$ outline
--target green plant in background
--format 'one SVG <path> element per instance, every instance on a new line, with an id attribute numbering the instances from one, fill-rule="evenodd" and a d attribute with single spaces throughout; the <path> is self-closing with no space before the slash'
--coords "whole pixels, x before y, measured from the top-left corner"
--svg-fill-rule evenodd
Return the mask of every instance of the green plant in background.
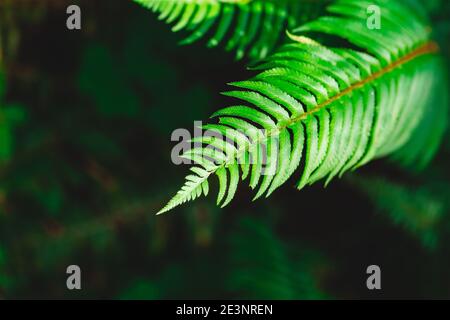
<path id="1" fill-rule="evenodd" d="M 184 298 L 192 297 L 188 289 L 206 285 L 204 283 L 192 283 L 192 279 L 197 279 L 200 272 L 202 279 L 208 278 L 217 291 L 230 298 L 265 299 L 313 299 L 328 298 L 323 289 L 323 283 L 327 278 L 329 271 L 325 266 L 325 259 L 314 251 L 298 245 L 289 245 L 286 241 L 282 240 L 273 227 L 273 221 L 247 216 L 243 212 L 233 227 L 233 232 L 228 233 L 226 238 L 214 245 L 211 251 L 221 253 L 205 260 L 211 252 L 203 252 L 202 256 L 187 260 L 181 269 L 176 263 L 166 269 L 158 278 L 139 278 L 131 282 L 118 296 L 122 299 L 162 299 L 174 296 Z M 211 263 L 212 259 L 221 263 Z"/>
<path id="2" fill-rule="evenodd" d="M 24 121 L 25 117 L 25 112 L 22 106 L 14 104 L 4 104 L 4 98 L 6 90 L 6 82 L 5 75 L 0 68 L 0 162 L 4 162 L 9 161 L 10 157 L 12 156 L 14 144 L 14 137 L 13 130 Z"/>
<path id="3" fill-rule="evenodd" d="M 172 31 L 186 30 L 192 34 L 183 40 L 181 44 L 189 44 L 209 36 L 208 47 L 214 47 L 224 42 L 227 51 L 236 50 L 236 58 L 240 59 L 246 55 L 255 61 L 267 56 L 285 36 L 285 29 L 295 27 L 310 18 L 318 15 L 322 8 L 322 4 L 329 1 L 299 0 L 133 0 L 160 14 L 158 18 L 172 24 Z"/>
<path id="4" fill-rule="evenodd" d="M 450 268 L 449 140 L 423 171 L 416 172 L 389 165 L 389 161 L 377 161 L 337 181 L 325 191 L 317 184 L 298 192 L 292 187 L 272 195 L 268 201 L 246 202 L 247 190 L 240 190 L 233 205 L 220 210 L 210 196 L 178 209 L 181 214 L 154 217 L 169 192 L 177 187 L 176 179 L 184 168 L 173 166 L 169 159 L 172 144 L 169 137 L 174 128 L 190 128 L 193 121 L 215 111 L 212 106 L 222 105 L 229 98 L 213 94 L 223 89 L 223 79 L 249 79 L 241 63 L 232 64 L 226 50 L 215 50 L 214 55 L 201 44 L 177 50 L 176 36 L 146 10 L 132 1 L 79 1 L 83 14 L 83 29 L 69 34 L 61 28 L 65 16 L 61 6 L 72 4 L 72 0 L 28 2 L 10 0 L 0 4 L 0 63 L 5 76 L 1 77 L 0 136 L 7 137 L 0 167 L 0 298 L 45 298 L 237 299 L 382 298 L 448 298 L 450 293 L 447 281 Z M 315 42 L 305 43 L 304 33 L 291 37 L 299 41 L 278 49 L 278 53 L 256 65 L 257 69 L 275 68 L 292 70 L 309 63 L 288 56 L 298 47 L 323 53 L 316 57 L 317 62 L 333 58 L 335 47 L 364 51 L 365 46 L 358 46 L 326 33 L 314 32 L 308 35 Z M 449 1 L 424 1 L 433 20 L 432 38 L 438 41 L 442 57 L 448 57 Z M 374 262 L 382 267 L 383 291 L 377 293 L 366 291 L 363 278 L 366 266 Z M 320 66 L 330 80 L 317 79 L 323 87 L 332 85 L 337 71 L 344 76 L 350 68 L 360 74 L 356 59 L 339 59 L 333 72 Z M 65 285 L 66 266 L 76 263 L 82 268 L 82 291 L 68 291 Z M 430 59 L 431 55 L 410 60 L 389 74 L 405 76 Z M 437 107 L 443 105 L 448 93 L 447 82 L 439 82 L 428 104 Z M 225 47 L 234 34 L 243 4 L 225 3 L 234 6 L 233 20 L 221 43 Z M 446 118 L 435 120 L 433 111 L 421 117 L 423 127 L 436 127 L 436 142 Z M 406 169 L 423 168 L 438 147 L 437 143 L 424 150 L 421 158 Z M 429 138 L 416 129 L 404 148 L 411 150 Z M 245 49 L 245 58 L 259 59 L 254 44 L 260 41 L 263 29 L 259 28 L 258 36 Z M 298 174 L 303 174 L 309 144 L 304 142 Z M 298 91 L 299 81 L 283 80 L 281 89 Z M 299 1 L 311 7 L 308 19 L 323 9 L 315 2 Z M 212 39 L 221 20 L 219 16 L 203 39 Z M 318 132 L 317 147 L 322 140 L 320 118 L 314 117 Z M 313 136 L 306 129 L 315 127 L 304 119 L 304 137 Z M 382 75 L 372 86 L 384 93 L 379 85 L 388 75 Z M 288 38 L 284 30 L 279 33 L 281 41 Z M 285 105 L 258 91 L 285 109 Z M 339 90 L 346 85 L 338 78 Z M 291 31 L 302 23 L 286 27 Z M 255 16 L 249 14 L 248 27 Z M 416 89 L 425 95 L 425 87 Z M 288 62 L 296 67 L 284 68 Z M 333 106 L 336 112 L 345 109 Z M 397 0 L 410 3 L 414 0 Z"/>
<path id="5" fill-rule="evenodd" d="M 317 299 L 326 298 L 320 282 L 328 271 L 320 267 L 325 265 L 322 257 L 316 254 L 311 250 L 306 250 L 298 246 L 289 246 L 279 238 L 271 227 L 272 223 L 252 218 L 242 218 L 235 233 L 230 235 L 229 244 L 229 272 L 226 283 L 230 291 L 240 296 L 244 296 L 251 299 Z"/>
<path id="6" fill-rule="evenodd" d="M 365 194 L 371 201 L 375 207 L 380 213 L 384 213 L 393 223 L 401 226 L 409 233 L 418 237 L 424 246 L 430 249 L 435 249 L 439 242 L 440 232 L 439 228 L 448 209 L 448 201 L 446 198 L 449 193 L 449 186 L 441 181 L 430 181 L 418 187 L 403 184 L 397 181 L 383 177 L 351 175 L 348 181 L 360 192 Z"/>
<path id="7" fill-rule="evenodd" d="M 193 140 L 204 145 L 190 150 L 182 156 L 196 163 L 182 188 L 159 213 L 168 211 L 209 191 L 209 177 L 215 174 L 219 180 L 218 204 L 225 206 L 233 199 L 240 179 L 249 178 L 250 187 L 257 190 L 256 199 L 264 194 L 268 196 L 279 187 L 300 167 L 301 173 L 298 190 L 326 177 L 326 184 L 334 177 L 361 166 L 373 159 L 390 155 L 404 166 L 425 165 L 436 151 L 446 127 L 447 115 L 446 98 L 431 104 L 431 97 L 440 93 L 445 84 L 445 78 L 436 43 L 430 41 L 429 22 L 421 15 L 417 15 L 414 8 L 395 1 L 365 1 L 343 0 L 328 6 L 329 16 L 321 17 L 295 30 L 296 33 L 316 32 L 324 34 L 325 41 L 346 40 L 358 49 L 339 48 L 317 42 L 302 35 L 292 37 L 295 42 L 284 46 L 255 68 L 261 72 L 248 81 L 231 83 L 239 89 L 224 94 L 243 101 L 214 113 L 213 117 L 218 118 L 218 124 L 209 124 L 203 128 L 221 133 L 222 137 L 200 137 Z M 375 3 L 382 6 L 383 27 L 379 29 L 368 29 L 366 9 Z M 263 161 L 266 169 L 276 174 L 263 174 Z M 258 129 L 264 129 L 263 134 L 258 134 Z"/>

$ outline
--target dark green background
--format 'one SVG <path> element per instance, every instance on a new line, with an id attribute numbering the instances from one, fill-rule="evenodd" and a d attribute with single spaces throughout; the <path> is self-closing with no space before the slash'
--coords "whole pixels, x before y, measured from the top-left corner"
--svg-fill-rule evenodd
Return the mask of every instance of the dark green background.
<path id="1" fill-rule="evenodd" d="M 450 144 L 447 137 L 437 157 L 425 172 L 415 173 L 403 171 L 387 160 L 376 161 L 341 179 L 337 179 L 324 189 L 321 182 L 298 193 L 292 179 L 269 198 L 252 203 L 249 188 L 241 186 L 235 200 L 225 209 L 216 209 L 213 197 L 204 198 L 161 216 L 154 215 L 182 183 L 188 167 L 172 165 L 170 133 L 178 127 L 193 130 L 194 120 L 206 120 L 212 112 L 226 105 L 226 99 L 219 95 L 229 81 L 246 79 L 251 73 L 245 70 L 245 62 L 234 62 L 232 54 L 205 48 L 204 43 L 183 47 L 176 45 L 183 36 L 173 33 L 150 12 L 129 1 L 78 1 L 82 9 L 82 31 L 66 30 L 66 3 L 45 1 L 39 3 L 7 1 L 0 8 L 3 58 L 1 66 L 7 88 L 0 98 L 0 298 L 136 298 L 149 299 L 182 298 L 271 298 L 275 299 L 358 298 L 450 298 L 450 168 Z M 437 3 L 432 12 L 443 55 L 448 57 L 449 5 L 445 0 L 441 8 Z M 371 264 L 380 265 L 382 272 L 382 291 L 369 291 L 366 287 L 366 267 Z M 82 271 L 82 291 L 66 290 L 66 266 L 78 264 Z"/>

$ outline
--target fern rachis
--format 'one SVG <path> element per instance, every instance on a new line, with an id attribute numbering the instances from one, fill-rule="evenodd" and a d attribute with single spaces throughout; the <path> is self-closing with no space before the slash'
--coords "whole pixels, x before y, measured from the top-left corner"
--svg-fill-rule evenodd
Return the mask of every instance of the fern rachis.
<path id="1" fill-rule="evenodd" d="M 218 124 L 210 124 L 207 128 L 223 132 L 226 127 L 234 132 L 253 127 L 265 128 L 264 134 L 256 139 L 240 140 L 235 152 L 224 148 L 214 153 L 205 153 L 211 140 L 202 141 L 206 147 L 187 152 L 185 156 L 198 164 L 188 178 L 185 185 L 160 213 L 208 192 L 208 177 L 214 173 L 219 177 L 218 204 L 227 205 L 234 196 L 239 180 L 239 159 L 253 157 L 260 161 L 253 164 L 241 164 L 242 181 L 249 175 L 251 188 L 259 187 L 255 199 L 265 194 L 269 195 L 292 175 L 300 164 L 303 169 L 298 188 L 327 177 L 327 183 L 335 176 L 362 165 L 375 158 L 394 153 L 397 159 L 411 162 L 417 160 L 417 147 L 408 145 L 409 138 L 419 131 L 433 143 L 440 138 L 440 134 L 428 134 L 436 128 L 422 126 L 424 117 L 442 118 L 446 116 L 446 105 L 432 108 L 426 104 L 434 86 L 441 81 L 439 59 L 436 55 L 437 46 L 429 41 L 427 26 L 407 7 L 391 2 L 376 1 L 384 10 L 383 28 L 379 30 L 370 30 L 366 28 L 362 10 L 372 3 L 361 1 L 342 0 L 329 7 L 329 11 L 336 14 L 320 18 L 300 28 L 302 32 L 318 32 L 343 37 L 366 52 L 343 49 L 328 48 L 302 36 L 294 38 L 299 42 L 283 46 L 278 52 L 261 63 L 257 68 L 260 72 L 251 80 L 232 84 L 242 90 L 229 92 L 225 94 L 255 106 L 234 106 L 220 110 L 213 115 L 219 119 Z M 265 151 L 268 166 L 276 169 L 274 175 L 261 175 L 261 157 L 254 151 L 269 144 L 273 135 L 278 138 L 275 152 Z M 397 21 L 402 21 L 404 28 L 399 30 Z M 222 139 L 222 146 L 227 145 L 226 139 Z M 215 139 L 214 148 L 220 146 Z"/>

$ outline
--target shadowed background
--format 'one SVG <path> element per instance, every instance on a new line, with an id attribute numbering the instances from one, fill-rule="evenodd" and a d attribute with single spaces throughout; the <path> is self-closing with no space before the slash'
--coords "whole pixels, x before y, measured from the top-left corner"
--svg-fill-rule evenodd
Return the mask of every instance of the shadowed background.
<path id="1" fill-rule="evenodd" d="M 212 197 L 202 199 L 162 216 L 154 215 L 182 183 L 188 167 L 172 165 L 170 158 L 172 131 L 177 128 L 193 129 L 194 121 L 203 119 L 225 104 L 219 93 L 224 90 L 227 82 L 249 78 L 244 62 L 233 62 L 233 56 L 220 49 L 208 49 L 201 43 L 183 47 L 176 44 L 183 37 L 173 33 L 151 13 L 130 1 L 52 1 L 0 0 L 0 298 L 121 298 L 125 299 L 214 298 L 314 299 L 327 298 L 450 298 L 450 169 L 450 143 L 447 136 L 436 159 L 424 172 L 413 173 L 400 170 L 387 160 L 379 160 L 323 188 L 321 182 L 297 193 L 292 179 L 269 198 L 252 203 L 248 188 L 242 187 L 231 205 L 224 209 L 216 208 Z M 450 27 L 448 2 L 430 1 L 429 5 L 443 55 L 449 57 L 448 39 Z M 82 8 L 82 31 L 69 31 L 66 27 L 66 6 L 77 2 Z M 380 265 L 382 273 L 382 291 L 373 292 L 366 289 L 366 267 L 371 264 Z M 73 263 L 82 269 L 82 291 L 69 291 L 66 287 L 66 267 Z"/>

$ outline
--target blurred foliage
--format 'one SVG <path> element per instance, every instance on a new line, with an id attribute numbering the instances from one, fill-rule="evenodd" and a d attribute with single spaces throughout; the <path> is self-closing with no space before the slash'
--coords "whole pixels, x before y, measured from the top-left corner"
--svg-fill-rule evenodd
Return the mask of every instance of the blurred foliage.
<path id="1" fill-rule="evenodd" d="M 438 242 L 439 232 L 438 228 L 444 218 L 445 213 L 449 211 L 450 208 L 447 196 L 450 194 L 450 185 L 443 181 L 437 181 L 433 183 L 425 183 L 418 186 L 406 185 L 381 177 L 361 177 L 354 175 L 348 179 L 361 191 L 366 193 L 376 208 L 381 212 L 386 214 L 391 221 L 402 226 L 413 235 L 417 236 L 423 243 L 423 245 L 432 249 L 435 248 Z"/>
<path id="2" fill-rule="evenodd" d="M 296 245 L 287 245 L 281 241 L 276 233 L 271 230 L 271 224 L 258 219 L 243 218 L 237 231 L 230 236 L 230 250 L 231 259 L 227 284 L 232 291 L 239 292 L 238 296 L 254 299 L 319 299 L 327 297 L 320 289 L 320 282 L 327 273 L 326 262 L 313 250 L 305 250 Z"/>
<path id="3" fill-rule="evenodd" d="M 0 162 L 3 163 L 9 160 L 13 152 L 14 142 L 14 131 L 15 127 L 21 124 L 25 120 L 26 112 L 22 106 L 13 104 L 3 104 L 3 101 L 6 90 L 6 82 L 5 75 L 1 69 L 0 72 Z"/>
<path id="4" fill-rule="evenodd" d="M 1 52 L 0 77 L 0 298 L 119 298 L 123 299 L 196 298 L 268 298 L 287 299 L 403 297 L 450 298 L 450 255 L 449 180 L 450 143 L 448 138 L 438 156 L 425 172 L 412 174 L 387 168 L 382 161 L 370 165 L 352 178 L 332 183 L 326 190 L 316 186 L 300 193 L 288 187 L 264 203 L 249 203 L 250 194 L 242 192 L 227 210 L 217 210 L 211 199 L 205 199 L 174 214 L 158 218 L 153 215 L 165 196 L 176 189 L 183 169 L 170 163 L 170 131 L 178 126 L 193 130 L 193 121 L 213 111 L 222 99 L 213 93 L 223 90 L 226 81 L 246 78 L 246 71 L 221 50 L 207 50 L 200 44 L 182 48 L 177 47 L 175 36 L 146 11 L 130 1 L 79 1 L 83 8 L 83 30 L 70 32 L 65 29 L 65 1 L 2 1 L 0 7 Z M 383 293 L 368 292 L 365 286 L 366 266 L 378 263 L 382 269 Z M 438 38 L 444 53 L 448 53 L 448 2 L 444 1 L 445 10 L 435 10 Z M 82 269 L 82 291 L 66 290 L 66 266 L 77 263 Z"/>

